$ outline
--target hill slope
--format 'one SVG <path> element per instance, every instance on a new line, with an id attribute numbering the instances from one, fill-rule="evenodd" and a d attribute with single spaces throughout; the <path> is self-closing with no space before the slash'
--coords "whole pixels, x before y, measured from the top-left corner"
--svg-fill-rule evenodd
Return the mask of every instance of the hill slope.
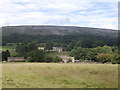
<path id="1" fill-rule="evenodd" d="M 81 27 L 65 26 L 5 26 L 7 27 L 2 27 L 2 32 L 3 36 L 10 35 L 14 33 L 18 34 L 33 35 L 55 35 L 53 34 L 58 35 L 63 35 L 78 34 L 92 34 L 103 35 L 107 35 L 105 34 L 115 36 L 117 35 L 117 30 L 105 29 L 95 28 Z"/>
<path id="2" fill-rule="evenodd" d="M 106 45 L 113 46 L 118 44 L 118 30 L 105 29 L 97 28 L 80 27 L 66 26 L 8 26 L 6 27 L 2 27 L 2 32 L 3 46 L 6 43 L 22 43 L 27 42 L 36 41 L 40 43 L 46 43 L 50 41 L 58 44 L 71 45 L 69 44 L 73 45 L 74 44 L 79 45 L 79 43 L 83 44 L 84 42 L 85 44 L 84 46 L 88 47 L 92 47 L 98 45 L 96 46 L 103 44 L 101 45 Z"/>

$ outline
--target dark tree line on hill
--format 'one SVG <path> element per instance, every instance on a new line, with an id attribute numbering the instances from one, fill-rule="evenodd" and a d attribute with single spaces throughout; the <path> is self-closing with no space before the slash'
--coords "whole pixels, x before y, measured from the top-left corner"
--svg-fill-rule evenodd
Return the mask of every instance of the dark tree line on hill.
<path id="1" fill-rule="evenodd" d="M 111 36 L 107 36 L 91 35 L 87 34 L 85 35 L 77 34 L 73 35 L 75 34 L 71 35 L 46 35 L 48 36 L 44 35 L 35 35 L 37 36 L 31 35 L 26 35 L 12 34 L 14 35 L 7 36 L 3 36 L 3 46 L 7 44 L 5 43 L 27 43 L 33 41 L 37 41 L 39 43 L 46 43 L 50 41 L 51 42 L 53 42 L 53 46 L 54 46 L 56 42 L 58 45 L 59 46 L 66 47 L 67 50 L 72 50 L 74 46 L 78 47 L 93 48 L 97 46 L 102 46 L 106 45 L 111 46 L 117 46 L 118 44 L 118 38 L 116 37 Z"/>

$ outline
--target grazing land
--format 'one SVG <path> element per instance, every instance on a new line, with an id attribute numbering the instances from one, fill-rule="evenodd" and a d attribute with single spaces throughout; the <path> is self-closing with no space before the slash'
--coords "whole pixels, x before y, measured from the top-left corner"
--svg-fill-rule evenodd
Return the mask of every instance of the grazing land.
<path id="1" fill-rule="evenodd" d="M 118 86 L 118 66 L 116 63 L 115 65 L 111 64 L 89 64 L 71 63 L 32 63 L 3 63 L 3 80 L 2 84 L 3 88 L 117 88 Z"/>
<path id="2" fill-rule="evenodd" d="M 13 50 L 15 48 L 12 46 L 0 46 L 0 50 Z"/>
<path id="3" fill-rule="evenodd" d="M 0 90 L 2 89 L 2 63 L 0 61 Z"/>

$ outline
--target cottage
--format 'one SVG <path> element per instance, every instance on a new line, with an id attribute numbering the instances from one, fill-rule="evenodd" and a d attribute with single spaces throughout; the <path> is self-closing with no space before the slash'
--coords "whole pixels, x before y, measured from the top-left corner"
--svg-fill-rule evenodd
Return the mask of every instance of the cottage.
<path id="1" fill-rule="evenodd" d="M 8 57 L 8 62 L 16 62 L 25 61 L 25 58 L 23 57 Z"/>
<path id="2" fill-rule="evenodd" d="M 75 62 L 74 57 L 66 56 L 57 56 L 62 59 L 64 63 L 71 62 Z"/>
<path id="3" fill-rule="evenodd" d="M 46 48 L 42 47 L 38 47 L 38 50 L 44 50 Z"/>
<path id="4" fill-rule="evenodd" d="M 73 59 L 72 61 L 73 63 L 77 63 L 81 61 Z"/>
<path id="5" fill-rule="evenodd" d="M 63 48 L 61 47 L 53 47 L 53 51 L 55 51 L 62 52 L 63 50 Z"/>

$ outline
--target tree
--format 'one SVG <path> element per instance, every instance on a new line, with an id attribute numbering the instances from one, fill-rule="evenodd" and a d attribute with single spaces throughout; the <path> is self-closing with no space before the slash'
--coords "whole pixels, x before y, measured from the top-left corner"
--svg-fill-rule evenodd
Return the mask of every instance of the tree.
<path id="1" fill-rule="evenodd" d="M 103 40 L 95 40 L 93 46 L 94 47 L 100 46 L 104 46 L 105 44 Z"/>
<path id="2" fill-rule="evenodd" d="M 97 58 L 98 62 L 103 62 L 101 63 L 110 62 L 109 58 L 109 54 L 107 54 L 101 53 L 97 55 Z"/>
<path id="3" fill-rule="evenodd" d="M 86 58 L 87 60 L 91 60 L 96 61 L 96 57 L 98 53 L 97 52 L 94 48 L 91 48 L 91 50 L 90 48 L 86 54 Z"/>
<path id="4" fill-rule="evenodd" d="M 45 58 L 45 62 L 50 63 L 48 62 L 53 62 L 53 58 L 51 57 L 46 56 Z"/>
<path id="5" fill-rule="evenodd" d="M 112 53 L 114 54 L 110 55 L 110 57 L 109 57 L 111 61 L 112 64 L 120 64 L 120 55 L 117 53 Z"/>
<path id="6" fill-rule="evenodd" d="M 41 50 L 37 50 L 33 51 L 28 54 L 29 58 L 29 61 L 32 62 L 44 62 L 45 60 L 45 52 Z"/>
<path id="7" fill-rule="evenodd" d="M 54 62 L 59 62 L 63 60 L 57 56 L 56 56 L 53 61 Z"/>
<path id="8" fill-rule="evenodd" d="M 93 40 L 88 37 L 83 37 L 85 38 L 81 38 L 77 41 L 76 46 L 78 47 L 91 48 L 93 47 Z"/>
<path id="9" fill-rule="evenodd" d="M 79 47 L 79 48 L 74 49 L 70 52 L 70 56 L 74 56 L 75 58 L 81 60 L 79 59 L 84 59 L 85 61 L 86 57 L 86 54 L 89 50 L 86 48 Z"/>
<path id="10" fill-rule="evenodd" d="M 16 53 L 17 51 L 21 57 L 22 56 L 26 57 L 26 54 L 32 51 L 37 50 L 37 46 L 36 42 L 29 42 L 31 43 L 26 43 L 19 45 L 17 45 L 16 49 Z"/>
<path id="11" fill-rule="evenodd" d="M 45 50 L 51 50 L 53 47 L 53 43 L 51 42 L 47 42 L 45 46 Z"/>
<path id="12" fill-rule="evenodd" d="M 7 61 L 7 58 L 10 57 L 10 53 L 9 50 L 5 50 L 7 51 L 3 51 L 2 54 L 2 61 Z"/>
<path id="13" fill-rule="evenodd" d="M 95 48 L 98 53 L 112 53 L 112 48 L 110 46 L 106 46 L 106 45 L 102 47 L 97 47 Z"/>

